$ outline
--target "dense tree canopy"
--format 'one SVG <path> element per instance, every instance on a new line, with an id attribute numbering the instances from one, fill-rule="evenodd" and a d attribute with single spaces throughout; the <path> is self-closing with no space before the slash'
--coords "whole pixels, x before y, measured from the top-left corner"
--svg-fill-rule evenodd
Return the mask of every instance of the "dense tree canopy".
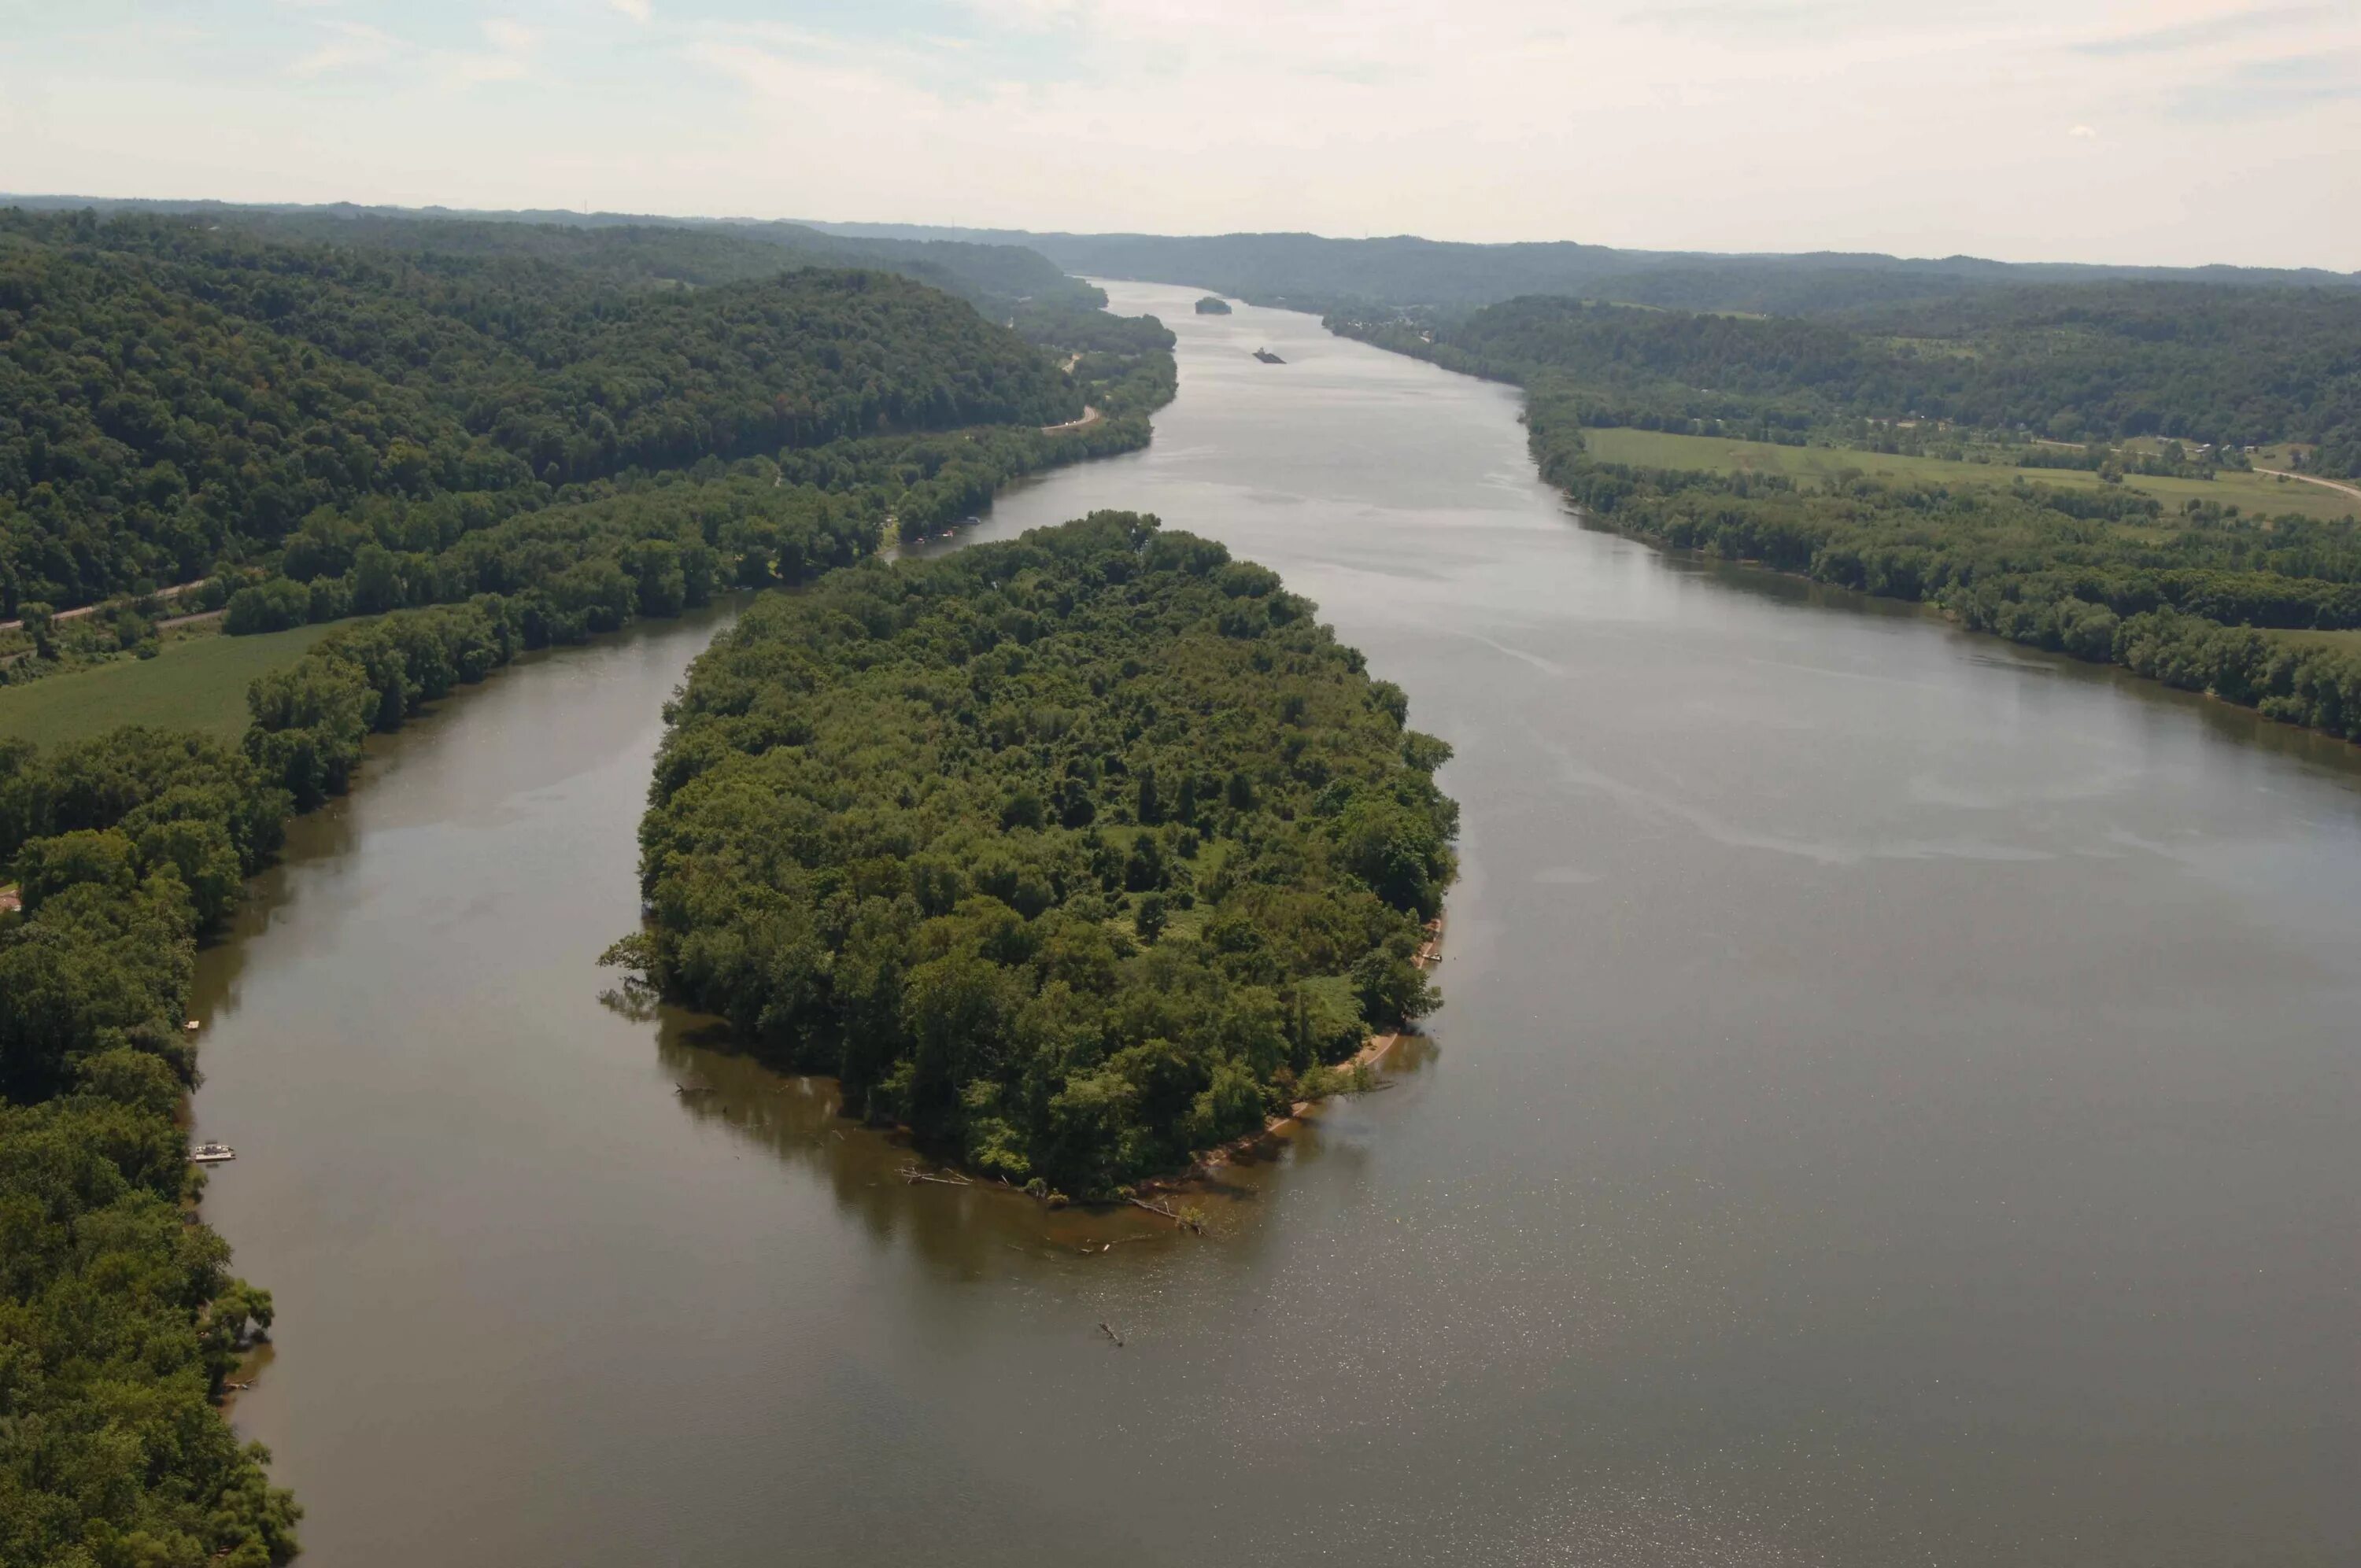
<path id="1" fill-rule="evenodd" d="M 2255 291 L 2191 284 L 2142 282 L 1990 290 L 1834 319 L 1752 317 L 1635 309 L 1556 297 L 1524 297 L 1422 329 L 1341 318 L 1331 323 L 1460 368 L 1527 382 L 1546 374 L 1591 392 L 1585 422 L 1679 430 L 1741 428 L 1758 434 L 1854 426 L 1857 421 L 1908 419 L 2075 441 L 2157 435 L 2232 446 L 2283 441 L 2318 444 L 2323 468 L 2361 473 L 2361 290 Z"/>
<path id="2" fill-rule="evenodd" d="M 265 1480 L 262 1449 L 238 1443 L 212 1406 L 247 1332 L 271 1322 L 269 1297 L 228 1275 L 226 1246 L 181 1208 L 196 1189 L 175 1113 L 194 1069 L 181 1029 L 198 934 L 233 907 L 244 879 L 277 850 L 290 798 L 242 755 L 190 737 L 129 729 L 44 757 L 19 744 L 0 743 L 0 860 L 22 883 L 24 914 L 0 914 L 0 1563 L 42 1568 L 224 1563 L 258 1568 L 292 1556 L 294 1505 Z"/>
<path id="3" fill-rule="evenodd" d="M 1029 247 L 1071 271 L 1092 277 L 1137 279 L 1210 289 L 1254 302 L 1324 312 L 1340 306 L 1466 310 L 1529 294 L 1557 294 L 1687 309 L 1808 313 L 1943 298 L 1990 286 L 2074 285 L 2121 280 L 2208 282 L 2242 287 L 2353 287 L 2361 274 L 2295 269 L 2010 264 L 1961 256 L 1919 259 L 1856 252 L 1741 256 L 1633 250 L 1576 242 L 1462 243 L 1405 236 L 1341 238 L 1298 233 L 1254 233 L 1186 236 L 945 230 L 860 225 L 861 234 L 944 235 Z"/>
<path id="4" fill-rule="evenodd" d="M 150 585 L 192 580 L 225 564 L 271 571 L 284 538 L 324 509 L 346 512 L 372 502 L 479 498 L 468 518 L 553 503 L 587 486 L 797 451 L 843 439 L 980 426 L 1027 430 L 1074 421 L 1090 397 L 1138 412 L 1170 392 L 1169 337 L 1158 323 L 1104 327 L 1093 291 L 1006 299 L 977 290 L 989 311 L 885 271 L 780 271 L 695 288 L 658 287 L 646 272 L 671 245 L 699 257 L 714 238 L 701 230 L 626 231 L 590 247 L 468 245 L 479 228 L 530 242 L 539 232 L 524 225 L 413 225 L 398 237 L 444 247 L 409 250 L 303 243 L 184 220 L 0 214 L 0 612 L 31 600 L 64 607 Z M 796 253 L 741 238 L 731 243 L 786 261 Z M 1144 441 L 1144 421 L 1121 431 Z"/>
<path id="5" fill-rule="evenodd" d="M 1094 1196 L 1257 1127 L 1379 1026 L 1425 1012 L 1432 999 L 1411 958 L 1452 873 L 1455 809 L 1432 782 L 1447 749 L 1403 727 L 1404 704 L 1267 571 L 1137 515 L 1104 514 L 932 562 L 864 565 L 757 606 L 697 664 L 673 713 L 642 839 L 651 932 L 625 948 L 669 994 L 726 1015 L 754 1048 L 842 1078 L 849 1104 L 910 1125 L 983 1170 Z"/>
<path id="6" fill-rule="evenodd" d="M 675 284 L 700 287 L 772 277 L 790 268 L 867 269 L 892 271 L 970 301 L 991 316 L 1022 302 L 1095 310 L 1104 299 L 1035 251 L 1017 247 L 943 240 L 855 239 L 790 223 L 690 223 L 660 219 L 584 219 L 569 214 L 547 214 L 540 221 L 345 208 L 268 209 L 208 206 L 196 211 L 205 220 L 274 242 L 304 242 L 410 255 L 547 263 L 619 285 Z M 169 203 L 146 203 L 144 212 L 172 211 Z"/>
<path id="7" fill-rule="evenodd" d="M 1583 395 L 1543 382 L 1528 400 L 1532 444 L 1543 474 L 1599 519 L 1666 545 L 1752 560 L 1877 595 L 1937 603 L 1973 628 L 2203 691 L 2349 739 L 2361 740 L 2361 645 L 2266 634 L 2361 630 L 2361 521 L 2241 518 L 2235 509 L 2195 500 L 2177 514 L 2136 491 L 2070 491 L 2022 483 L 2010 488 L 1914 486 L 1847 479 L 1814 487 L 1779 477 L 1656 470 L 1598 463 L 1589 457 L 1577 412 Z"/>

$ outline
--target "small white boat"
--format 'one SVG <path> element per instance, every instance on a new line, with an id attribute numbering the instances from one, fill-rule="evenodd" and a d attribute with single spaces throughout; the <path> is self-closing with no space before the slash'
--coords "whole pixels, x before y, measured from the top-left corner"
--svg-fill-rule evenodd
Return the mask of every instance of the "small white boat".
<path id="1" fill-rule="evenodd" d="M 234 1149 L 225 1144 L 215 1142 L 209 1142 L 197 1146 L 192 1152 L 190 1157 L 192 1163 L 206 1164 L 230 1161 L 236 1157 Z"/>

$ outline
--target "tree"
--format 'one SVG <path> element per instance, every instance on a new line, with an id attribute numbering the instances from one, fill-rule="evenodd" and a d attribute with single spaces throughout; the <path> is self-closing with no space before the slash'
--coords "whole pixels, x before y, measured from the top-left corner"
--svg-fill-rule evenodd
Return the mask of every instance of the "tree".
<path id="1" fill-rule="evenodd" d="M 1160 893 L 1148 893 L 1138 898 L 1134 910 L 1134 929 L 1142 941 L 1153 944 L 1162 936 L 1169 923 L 1169 914 L 1165 899 Z"/>
<path id="2" fill-rule="evenodd" d="M 49 603 L 36 600 L 23 603 L 18 607 L 18 615 L 24 632 L 33 642 L 36 657 L 44 660 L 54 660 L 58 655 L 55 641 L 54 610 Z"/>

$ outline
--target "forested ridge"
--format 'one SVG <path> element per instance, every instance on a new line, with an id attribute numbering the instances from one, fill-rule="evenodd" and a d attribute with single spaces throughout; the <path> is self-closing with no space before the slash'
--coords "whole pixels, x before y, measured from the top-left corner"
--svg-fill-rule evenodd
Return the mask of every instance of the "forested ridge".
<path id="1" fill-rule="evenodd" d="M 755 607 L 697 663 L 673 710 L 641 839 L 651 926 L 617 951 L 672 998 L 726 1015 L 744 1043 L 777 1061 L 840 1076 L 851 1111 L 901 1124 L 968 1166 L 1048 1191 L 1097 1198 L 1264 1124 L 1380 1028 L 1425 1013 L 1433 998 L 1411 958 L 1451 877 L 1456 810 L 1432 780 L 1448 749 L 1404 727 L 1405 704 L 1268 571 L 1146 517 L 1102 514 L 938 560 L 864 565 Z"/>
<path id="2" fill-rule="evenodd" d="M 2157 436 L 2231 448 L 2285 441 L 2317 445 L 2313 466 L 2324 473 L 2361 473 L 2361 290 L 2254 291 L 2191 284 L 2139 282 L 1983 291 L 1951 299 L 1829 318 L 1752 317 L 1637 309 L 1559 297 L 1526 297 L 1427 324 L 1335 316 L 1332 326 L 1468 371 L 1523 381 L 1544 370 L 1595 395 L 1584 413 L 1588 422 L 1679 431 L 1859 434 L 1861 421 L 1937 422 L 2073 442 Z"/>
<path id="3" fill-rule="evenodd" d="M 1006 298 L 974 280 L 998 277 L 961 251 L 967 302 L 884 270 L 780 270 L 693 288 L 663 271 L 742 270 L 789 249 L 694 229 L 543 232 L 520 225 L 395 225 L 368 244 L 332 244 L 181 219 L 0 213 L 0 611 L 71 605 L 219 573 L 225 590 L 280 576 L 291 534 L 373 529 L 382 548 L 410 554 L 521 512 L 636 494 L 670 475 L 709 480 L 734 464 L 780 462 L 836 442 L 907 442 L 898 465 L 871 455 L 873 515 L 895 513 L 903 476 L 983 466 L 1006 473 L 1146 441 L 1146 411 L 1171 395 L 1170 335 L 1153 320 L 1115 323 L 1082 284 Z M 1081 416 L 1086 400 L 1111 416 L 1075 439 L 1035 434 Z M 947 449 L 960 433 L 983 433 L 992 456 Z M 361 608 L 383 609 L 354 580 L 343 593 Z M 1036 257 L 1010 266 L 1028 279 L 1048 267 Z"/>
<path id="4" fill-rule="evenodd" d="M 319 244 L 362 250 L 548 262 L 615 283 L 655 283 L 701 286 L 767 277 L 795 267 L 889 269 L 971 301 L 1001 317 L 1016 302 L 1093 309 L 1104 302 L 1098 292 L 1036 251 L 1018 245 L 959 239 L 851 237 L 794 223 L 688 219 L 553 211 L 501 214 L 330 204 L 252 206 L 224 203 L 23 197 L 15 199 L 29 211 L 49 214 L 93 211 L 109 217 L 154 218 L 237 231 L 269 242 Z"/>
<path id="5" fill-rule="evenodd" d="M 830 235 L 871 239 L 950 238 L 1027 247 L 1076 273 L 1207 288 L 1256 303 L 1323 313 L 1333 310 L 1458 312 L 1529 294 L 1567 295 L 1679 309 L 1808 314 L 1940 299 L 1986 288 L 2088 284 L 2128 280 L 2209 283 L 2242 288 L 2356 287 L 2361 274 L 2312 269 L 2193 268 L 2000 262 L 1967 256 L 1922 258 L 1842 252 L 1745 255 L 1634 250 L 1570 241 L 1477 244 L 1402 236 L 1345 238 L 1301 233 L 1239 233 L 1206 236 L 1062 233 L 856 224 L 819 224 Z"/>

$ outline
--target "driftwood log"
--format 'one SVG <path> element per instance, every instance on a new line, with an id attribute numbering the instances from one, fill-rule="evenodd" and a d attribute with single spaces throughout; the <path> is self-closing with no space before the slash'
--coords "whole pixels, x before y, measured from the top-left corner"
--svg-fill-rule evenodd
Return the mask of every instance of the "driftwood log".
<path id="1" fill-rule="evenodd" d="M 902 1173 L 906 1182 L 914 1184 L 921 1182 L 959 1187 L 968 1187 L 974 1184 L 969 1178 L 954 1175 L 942 1175 L 927 1172 L 915 1166 L 905 1167 Z"/>
<path id="2" fill-rule="evenodd" d="M 1203 1234 L 1202 1221 L 1191 1213 L 1175 1208 L 1167 1201 L 1160 1201 L 1152 1202 L 1133 1196 L 1128 1201 L 1134 1206 L 1173 1221 L 1176 1226 L 1184 1227 L 1200 1235 Z"/>

